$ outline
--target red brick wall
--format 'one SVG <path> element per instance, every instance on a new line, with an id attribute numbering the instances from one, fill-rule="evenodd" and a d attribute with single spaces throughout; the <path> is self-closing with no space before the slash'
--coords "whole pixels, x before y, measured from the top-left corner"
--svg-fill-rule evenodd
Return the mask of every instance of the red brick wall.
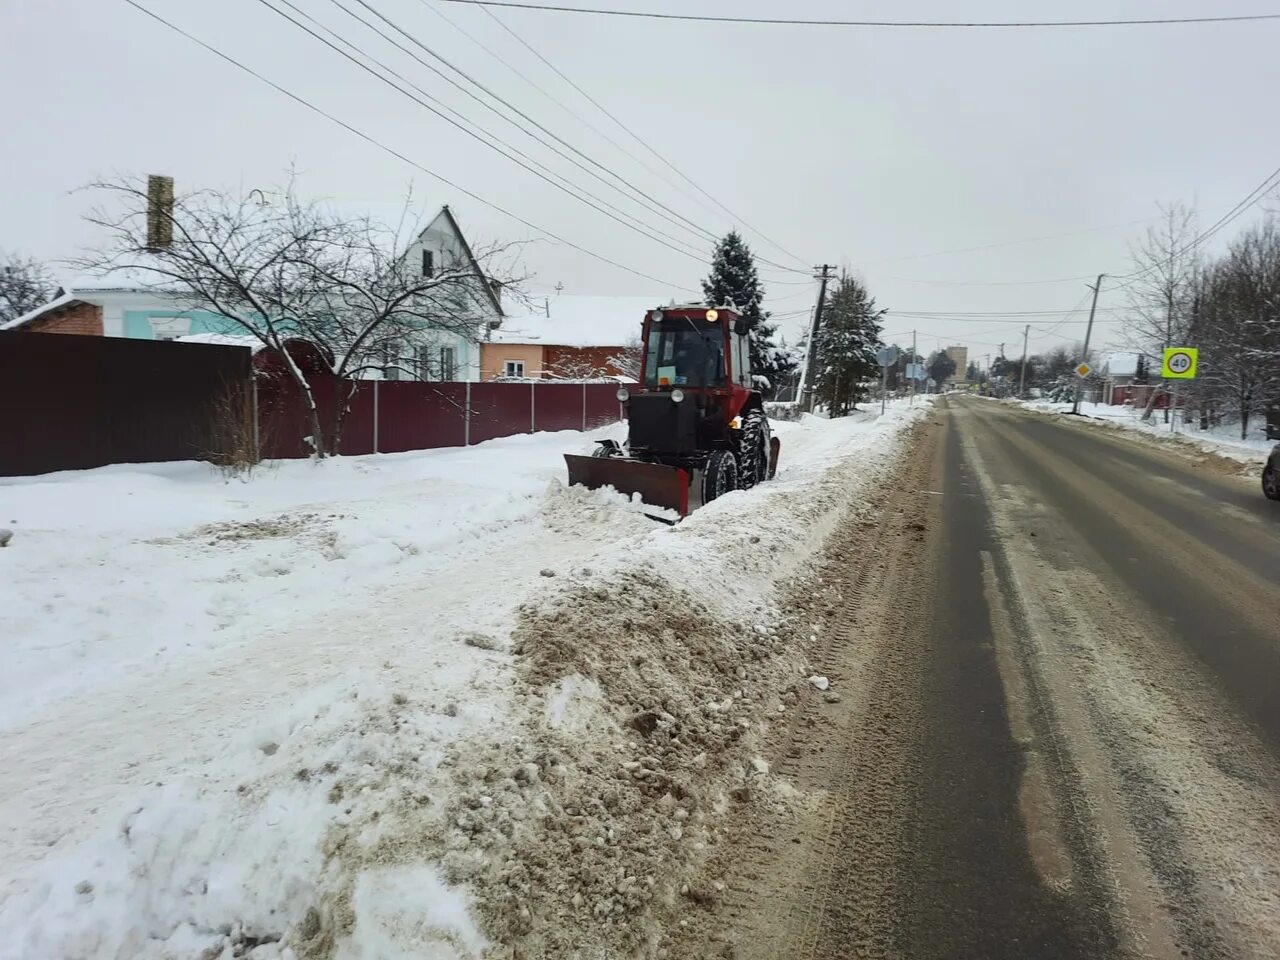
<path id="1" fill-rule="evenodd" d="M 621 371 L 610 361 L 624 350 L 623 346 L 584 347 L 546 346 L 544 356 L 544 375 L 557 376 L 585 375 L 584 371 L 589 370 L 601 375 L 621 375 Z"/>
<path id="2" fill-rule="evenodd" d="M 88 303 L 80 302 L 48 314 L 22 327 L 24 332 L 103 336 L 102 310 L 100 306 Z"/>

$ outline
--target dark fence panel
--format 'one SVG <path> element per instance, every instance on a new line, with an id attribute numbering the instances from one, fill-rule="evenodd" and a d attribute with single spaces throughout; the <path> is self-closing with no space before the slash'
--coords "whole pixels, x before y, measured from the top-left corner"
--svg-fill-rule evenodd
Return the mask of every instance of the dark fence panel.
<path id="1" fill-rule="evenodd" d="M 58 334 L 0 331 L 0 475 L 18 476 L 123 463 L 183 460 L 200 457 L 213 447 L 215 409 L 220 397 L 248 383 L 251 358 L 248 348 Z"/>
<path id="2" fill-rule="evenodd" d="M 533 394 L 534 412 L 534 430 L 539 431 L 582 430 L 584 419 L 585 384 L 554 384 L 536 384 Z"/>
<path id="3" fill-rule="evenodd" d="M 591 430 L 618 422 L 624 415 L 622 407 L 617 399 L 618 384 L 586 384 L 586 422 L 582 429 Z M 636 385 L 630 385 L 631 390 L 637 389 Z"/>
<path id="4" fill-rule="evenodd" d="M 258 400 L 260 412 L 260 439 L 262 456 L 267 459 L 306 457 L 312 455 L 311 430 L 301 391 L 287 375 L 276 374 L 258 379 Z M 313 375 L 308 378 L 319 413 L 321 429 L 327 434 L 333 430 L 335 413 L 340 398 L 351 405 L 344 425 L 341 453 L 347 456 L 374 453 L 374 407 L 372 382 L 343 380 L 329 375 Z"/>
<path id="5" fill-rule="evenodd" d="M 470 443 L 474 444 L 496 438 L 531 432 L 532 419 L 531 398 L 532 384 L 520 383 L 472 383 L 471 389 Z"/>
<path id="6" fill-rule="evenodd" d="M 378 450 L 383 454 L 464 445 L 466 441 L 465 406 L 466 400 L 466 383 L 381 382 L 378 387 L 379 424 L 378 433 Z"/>

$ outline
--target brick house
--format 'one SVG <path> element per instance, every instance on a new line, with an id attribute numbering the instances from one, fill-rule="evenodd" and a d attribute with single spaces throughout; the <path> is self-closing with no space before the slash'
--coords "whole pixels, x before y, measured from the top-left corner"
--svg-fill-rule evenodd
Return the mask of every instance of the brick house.
<path id="1" fill-rule="evenodd" d="M 489 339 L 481 344 L 481 379 L 516 378 L 549 379 L 588 379 L 602 377 L 636 377 L 639 371 L 628 369 L 628 357 L 638 359 L 639 336 L 645 313 L 662 302 L 658 297 L 561 296 L 545 299 L 524 316 L 507 315 L 500 328 L 491 332 Z"/>

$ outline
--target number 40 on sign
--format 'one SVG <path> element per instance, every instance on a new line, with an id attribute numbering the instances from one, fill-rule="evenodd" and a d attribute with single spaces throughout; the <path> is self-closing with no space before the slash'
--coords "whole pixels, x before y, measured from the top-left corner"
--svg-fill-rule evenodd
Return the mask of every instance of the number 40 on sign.
<path id="1" fill-rule="evenodd" d="M 1198 349 L 1191 347 L 1169 347 L 1164 350 L 1162 369 L 1162 377 L 1166 379 L 1195 379 L 1198 363 Z"/>

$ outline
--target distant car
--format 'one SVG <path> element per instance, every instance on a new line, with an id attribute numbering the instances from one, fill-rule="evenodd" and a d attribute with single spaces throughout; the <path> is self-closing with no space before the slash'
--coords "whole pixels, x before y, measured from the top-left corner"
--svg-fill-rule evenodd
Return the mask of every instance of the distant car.
<path id="1" fill-rule="evenodd" d="M 1262 474 L 1262 488 L 1265 496 L 1272 500 L 1280 500 L 1280 444 L 1277 444 L 1272 450 Z"/>

